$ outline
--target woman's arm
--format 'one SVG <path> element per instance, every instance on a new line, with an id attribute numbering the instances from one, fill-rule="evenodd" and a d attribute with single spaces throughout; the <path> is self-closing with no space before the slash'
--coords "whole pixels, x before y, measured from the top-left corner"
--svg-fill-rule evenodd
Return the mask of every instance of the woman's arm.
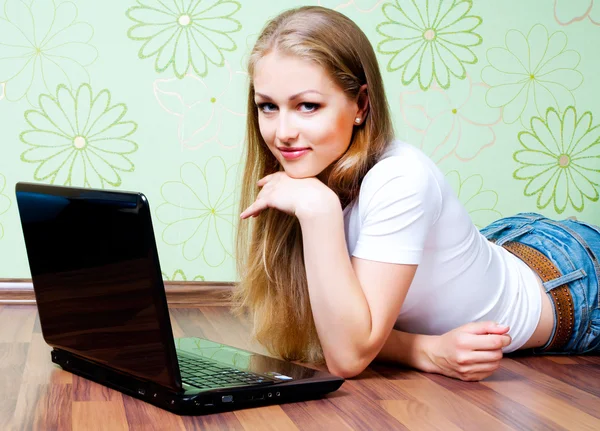
<path id="1" fill-rule="evenodd" d="M 438 337 L 428 337 L 397 332 L 392 330 L 416 271 L 417 265 L 387 263 L 348 256 L 341 205 L 335 193 L 316 179 L 292 179 L 280 172 L 261 179 L 258 184 L 262 189 L 255 202 L 240 215 L 242 219 L 257 215 L 267 208 L 275 208 L 297 217 L 302 228 L 305 265 L 312 312 L 327 364 L 331 372 L 346 377 L 352 377 L 363 371 L 376 356 L 420 369 L 466 380 L 477 380 L 485 377 L 498 367 L 502 354 L 501 348 L 509 344 L 508 328 L 499 327 L 491 322 L 481 322 L 468 324 Z M 402 185 L 389 181 L 384 185 L 393 191 L 392 197 L 381 193 L 382 187 L 376 187 L 379 199 L 370 199 L 372 210 L 377 217 L 366 225 L 365 239 L 371 239 L 371 253 L 387 257 L 387 249 L 394 249 L 394 244 L 412 245 L 414 251 L 420 247 L 412 235 L 417 231 L 421 240 L 430 220 L 413 200 L 420 195 L 418 190 L 407 197 L 397 194 Z M 398 237 L 396 233 L 406 227 L 407 220 L 398 220 L 393 214 L 406 212 L 411 225 L 411 235 Z M 425 184 L 417 181 L 411 184 Z"/>
<path id="2" fill-rule="evenodd" d="M 491 375 L 500 365 L 500 361 L 503 357 L 502 348 L 510 345 L 511 339 L 507 333 L 510 328 L 487 321 L 469 323 L 439 336 L 414 334 L 392 330 L 382 349 L 377 356 L 376 360 L 402 364 L 425 372 L 436 373 L 466 381 L 479 381 Z"/>
<path id="3" fill-rule="evenodd" d="M 384 345 L 376 358 L 377 361 L 387 362 L 404 365 L 425 372 L 437 372 L 438 370 L 431 361 L 431 356 L 430 352 L 432 351 L 436 336 L 409 333 L 396 330 L 392 330 Z"/>
<path id="4" fill-rule="evenodd" d="M 403 265 L 378 262 L 349 257 L 345 238 L 343 214 L 338 199 L 331 199 L 326 207 L 297 212 L 302 229 L 304 256 L 311 306 L 316 326 L 329 370 L 335 374 L 350 378 L 363 371 L 380 351 L 388 337 L 399 312 L 416 270 L 416 265 Z"/>

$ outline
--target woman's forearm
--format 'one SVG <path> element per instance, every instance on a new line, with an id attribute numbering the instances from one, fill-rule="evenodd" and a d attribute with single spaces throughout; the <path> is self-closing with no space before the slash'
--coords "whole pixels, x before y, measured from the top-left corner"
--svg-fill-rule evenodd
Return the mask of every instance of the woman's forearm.
<path id="1" fill-rule="evenodd" d="M 392 330 L 382 349 L 377 356 L 375 360 L 394 363 L 398 363 L 426 372 L 436 372 L 435 368 L 429 354 L 436 336 L 407 333 L 396 330 Z"/>
<path id="2" fill-rule="evenodd" d="M 302 229 L 305 265 L 311 305 L 316 327 L 329 370 L 339 375 L 350 376 L 363 370 L 376 355 L 369 349 L 372 323 L 369 305 L 352 266 L 345 239 L 343 215 L 339 202 L 319 214 L 308 214 L 299 218 Z"/>

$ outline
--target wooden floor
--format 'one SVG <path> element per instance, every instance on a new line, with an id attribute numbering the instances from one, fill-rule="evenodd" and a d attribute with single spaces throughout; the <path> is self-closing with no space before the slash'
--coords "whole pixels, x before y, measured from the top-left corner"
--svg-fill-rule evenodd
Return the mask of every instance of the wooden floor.
<path id="1" fill-rule="evenodd" d="M 466 383 L 439 376 L 383 365 L 374 365 L 357 378 L 348 381 L 336 392 L 321 400 L 251 409 L 207 416 L 185 417 L 175 415 L 61 370 L 50 362 L 49 348 L 42 339 L 35 306 L 0 306 L 0 430 L 145 430 L 222 429 L 327 430 L 348 429 L 387 430 L 400 429 L 423 430 L 456 430 L 543 429 L 600 430 L 600 357 L 520 357 L 504 358 L 500 371 L 484 381 L 476 383 Z M 265 351 L 249 340 L 247 327 L 229 315 L 227 307 L 216 307 L 170 309 L 175 337 L 200 336 L 255 351 Z"/>

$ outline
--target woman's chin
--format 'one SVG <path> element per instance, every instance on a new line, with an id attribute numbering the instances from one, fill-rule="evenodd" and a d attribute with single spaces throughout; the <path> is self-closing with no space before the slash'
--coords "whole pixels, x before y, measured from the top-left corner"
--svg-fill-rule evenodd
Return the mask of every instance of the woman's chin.
<path id="1" fill-rule="evenodd" d="M 321 171 L 314 169 L 304 169 L 297 167 L 284 167 L 285 173 L 291 178 L 295 179 L 312 178 L 317 176 Z"/>

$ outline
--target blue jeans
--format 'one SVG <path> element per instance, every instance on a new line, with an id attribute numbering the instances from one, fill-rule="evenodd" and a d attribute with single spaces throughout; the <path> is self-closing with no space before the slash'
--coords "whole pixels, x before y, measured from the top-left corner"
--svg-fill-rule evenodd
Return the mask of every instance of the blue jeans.
<path id="1" fill-rule="evenodd" d="M 572 296 L 575 314 L 573 332 L 567 344 L 559 351 L 543 351 L 549 343 L 533 351 L 534 353 L 553 354 L 571 354 L 600 353 L 600 228 L 582 221 L 566 220 L 556 221 L 535 213 L 521 213 L 514 216 L 500 219 L 480 231 L 489 240 L 495 240 L 497 245 L 501 245 L 508 241 L 514 241 L 535 248 L 553 262 L 562 275 L 558 278 L 544 283 L 546 292 L 567 283 Z M 556 330 L 556 317 L 555 322 L 551 338 Z"/>

